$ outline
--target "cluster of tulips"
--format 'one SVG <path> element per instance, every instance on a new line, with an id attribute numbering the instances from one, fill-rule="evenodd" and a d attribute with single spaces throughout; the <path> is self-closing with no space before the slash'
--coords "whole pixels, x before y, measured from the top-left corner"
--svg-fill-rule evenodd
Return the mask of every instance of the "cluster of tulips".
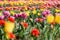
<path id="1" fill-rule="evenodd" d="M 27 5 L 15 7 L 13 6 L 7 7 L 6 4 L 4 8 L 4 6 L 2 7 L 1 5 L 0 10 L 0 39 L 3 40 L 58 40 L 60 36 L 59 37 L 60 33 L 60 26 L 59 28 L 60 24 L 60 7 L 59 9 L 60 5 L 59 3 L 58 5 L 56 4 L 53 5 L 52 3 L 52 5 L 48 3 L 48 4 L 41 5 L 43 4 L 39 5 Z"/>

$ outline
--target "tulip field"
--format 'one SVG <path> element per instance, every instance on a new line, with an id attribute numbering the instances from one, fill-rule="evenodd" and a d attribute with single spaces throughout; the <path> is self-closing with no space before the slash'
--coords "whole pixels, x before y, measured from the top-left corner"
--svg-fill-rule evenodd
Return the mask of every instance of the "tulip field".
<path id="1" fill-rule="evenodd" d="M 0 5 L 0 40 L 60 40 L 60 2 L 59 4 L 60 1 L 45 1 L 47 2 L 43 1 L 37 2 L 39 1 L 34 2 L 31 0 L 29 1 L 31 2 L 25 2 L 27 1 L 23 2 L 19 1 L 15 2 L 17 1 L 11 2 L 13 1 L 8 2 L 10 1 L 6 1 L 2 2 L 1 0 Z"/>

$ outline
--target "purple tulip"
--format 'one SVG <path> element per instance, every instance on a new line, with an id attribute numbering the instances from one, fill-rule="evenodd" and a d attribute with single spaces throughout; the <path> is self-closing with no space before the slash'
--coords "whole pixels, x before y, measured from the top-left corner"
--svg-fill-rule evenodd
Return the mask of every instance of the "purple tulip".
<path id="1" fill-rule="evenodd" d="M 18 18 L 22 16 L 18 13 L 13 16 L 16 18 Z"/>
<path id="2" fill-rule="evenodd" d="M 17 18 L 18 18 L 18 14 L 15 14 L 14 17 Z"/>
<path id="3" fill-rule="evenodd" d="M 18 17 L 21 17 L 21 14 L 18 14 Z"/>
<path id="4" fill-rule="evenodd" d="M 42 12 L 43 17 L 44 17 L 49 14 L 50 14 L 50 10 L 46 10 Z"/>
<path id="5" fill-rule="evenodd" d="M 3 13 L 5 17 L 9 17 L 10 15 L 9 11 L 4 11 Z"/>
<path id="6" fill-rule="evenodd" d="M 27 17 L 26 13 L 24 11 L 21 15 L 22 18 L 26 19 Z"/>
<path id="7" fill-rule="evenodd" d="M 3 20 L 4 18 L 4 16 L 0 16 L 0 20 Z"/>

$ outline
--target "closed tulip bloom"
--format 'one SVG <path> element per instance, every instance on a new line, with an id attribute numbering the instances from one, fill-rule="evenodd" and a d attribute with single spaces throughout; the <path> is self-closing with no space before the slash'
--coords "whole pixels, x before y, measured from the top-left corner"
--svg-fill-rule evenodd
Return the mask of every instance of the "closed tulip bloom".
<path id="1" fill-rule="evenodd" d="M 46 10 L 42 12 L 43 17 L 46 17 L 49 13 L 50 15 L 50 10 Z"/>
<path id="2" fill-rule="evenodd" d="M 17 18 L 18 18 L 18 14 L 14 14 L 14 17 Z"/>
<path id="3" fill-rule="evenodd" d="M 0 6 L 0 10 L 3 10 L 2 6 L 1 8 Z"/>
<path id="4" fill-rule="evenodd" d="M 26 14 L 28 17 L 30 15 L 30 11 L 27 11 Z"/>
<path id="5" fill-rule="evenodd" d="M 4 16 L 0 16 L 0 20 L 3 20 L 4 18 Z"/>
<path id="6" fill-rule="evenodd" d="M 9 17 L 8 19 L 9 21 L 14 23 L 15 22 L 14 17 Z"/>
<path id="7" fill-rule="evenodd" d="M 35 21 L 38 22 L 43 22 L 43 18 L 36 18 Z"/>
<path id="8" fill-rule="evenodd" d="M 5 21 L 4 20 L 0 20 L 0 25 L 5 25 Z"/>
<path id="9" fill-rule="evenodd" d="M 55 22 L 58 24 L 60 24 L 60 14 L 56 14 L 55 17 Z"/>
<path id="10" fill-rule="evenodd" d="M 12 15 L 16 14 L 12 11 L 10 11 L 10 14 Z"/>
<path id="11" fill-rule="evenodd" d="M 59 9 L 55 9 L 55 10 L 57 13 L 60 12 L 60 10 Z"/>
<path id="12" fill-rule="evenodd" d="M 20 23 L 22 24 L 24 28 L 28 28 L 28 23 L 24 22 Z"/>
<path id="13" fill-rule="evenodd" d="M 42 14 L 39 13 L 36 15 L 40 16 Z"/>
<path id="14" fill-rule="evenodd" d="M 34 27 L 31 31 L 31 34 L 36 37 L 40 36 L 39 35 L 39 30 L 35 28 Z"/>
<path id="15" fill-rule="evenodd" d="M 26 19 L 27 17 L 26 13 L 22 13 L 21 16 L 23 19 Z"/>
<path id="16" fill-rule="evenodd" d="M 4 31 L 7 33 L 12 33 L 14 28 L 14 23 L 9 21 L 6 21 L 4 27 Z"/>
<path id="17" fill-rule="evenodd" d="M 16 36 L 12 33 L 6 33 L 7 40 L 8 39 L 14 39 L 15 37 Z"/>
<path id="18" fill-rule="evenodd" d="M 4 11 L 3 13 L 5 17 L 9 17 L 10 15 L 9 11 Z"/>
<path id="19" fill-rule="evenodd" d="M 34 13 L 32 14 L 36 14 L 37 13 L 36 10 L 31 11 Z"/>
<path id="20" fill-rule="evenodd" d="M 54 16 L 51 14 L 50 14 L 46 16 L 47 22 L 51 24 L 53 21 L 54 23 Z"/>

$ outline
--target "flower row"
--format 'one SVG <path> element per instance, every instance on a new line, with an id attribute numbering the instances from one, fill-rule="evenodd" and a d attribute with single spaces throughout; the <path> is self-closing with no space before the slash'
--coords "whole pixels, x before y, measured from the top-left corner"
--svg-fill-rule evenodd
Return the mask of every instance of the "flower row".
<path id="1" fill-rule="evenodd" d="M 44 25 L 45 23 L 51 26 L 50 27 L 52 30 L 56 24 L 60 25 L 60 11 L 59 8 L 57 8 L 55 9 L 54 7 L 53 9 L 43 9 L 42 11 L 41 9 L 37 9 L 37 8 L 36 9 L 34 8 L 32 10 L 24 10 L 24 11 L 19 11 L 19 12 L 17 10 L 10 10 L 9 12 L 8 10 L 3 10 L 3 11 L 0 11 L 0 26 L 5 26 L 2 28 L 4 30 L 7 39 L 11 39 L 14 38 L 15 40 L 16 36 L 17 36 L 17 33 L 20 34 L 21 31 L 23 36 L 24 36 L 23 33 L 28 29 L 30 28 L 30 29 L 27 34 L 30 34 L 31 36 L 34 36 L 34 37 L 39 37 L 39 36 L 43 32 L 39 29 L 44 28 L 46 25 Z M 42 27 L 40 28 L 40 26 Z M 30 27 L 31 27 L 31 28 Z M 15 29 L 15 30 L 14 30 Z M 18 31 L 19 30 L 19 31 Z M 15 35 L 14 35 L 15 34 Z"/>

